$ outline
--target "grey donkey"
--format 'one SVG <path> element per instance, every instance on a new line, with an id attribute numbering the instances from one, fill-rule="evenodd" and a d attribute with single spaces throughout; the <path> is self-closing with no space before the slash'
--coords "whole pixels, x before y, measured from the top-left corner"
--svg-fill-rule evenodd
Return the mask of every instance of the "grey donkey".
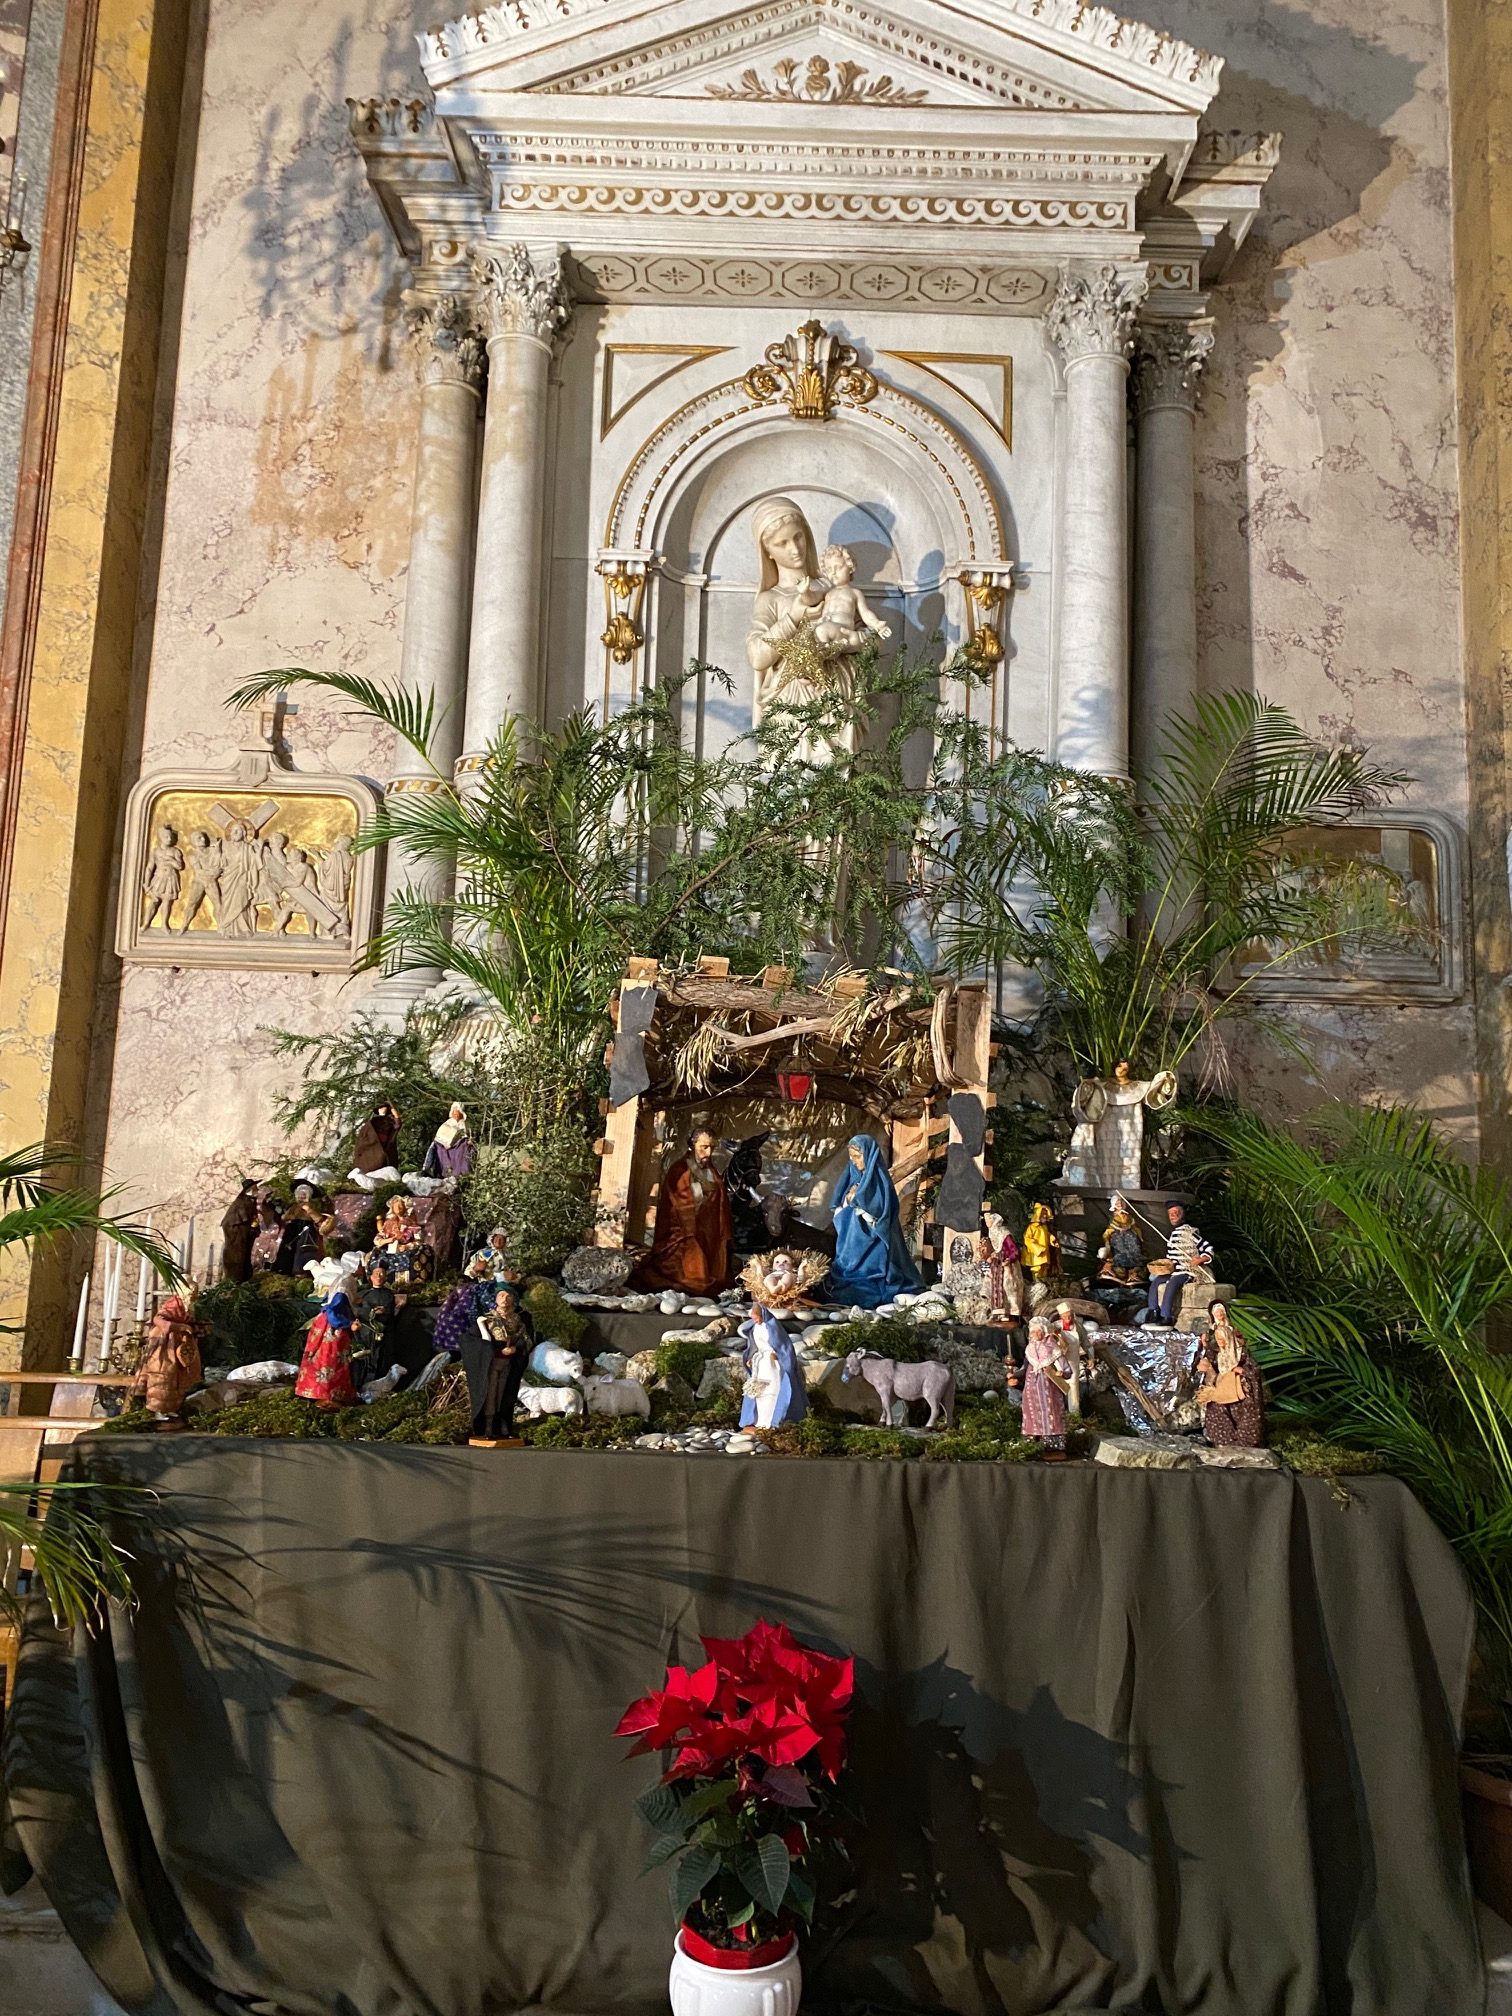
<path id="1" fill-rule="evenodd" d="M 884 1426 L 892 1423 L 892 1404 L 895 1398 L 906 1403 L 922 1399 L 928 1407 L 927 1429 L 953 1426 L 956 1387 L 954 1374 L 940 1362 L 901 1363 L 858 1348 L 847 1355 L 842 1371 L 842 1380 L 863 1379 L 878 1394 Z"/>

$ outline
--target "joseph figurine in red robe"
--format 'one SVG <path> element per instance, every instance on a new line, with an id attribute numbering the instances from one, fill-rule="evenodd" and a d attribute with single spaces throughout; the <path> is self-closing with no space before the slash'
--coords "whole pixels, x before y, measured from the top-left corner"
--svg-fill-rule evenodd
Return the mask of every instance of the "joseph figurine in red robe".
<path id="1" fill-rule="evenodd" d="M 688 1138 L 688 1153 L 665 1171 L 658 1197 L 651 1250 L 630 1278 L 632 1287 L 646 1290 L 675 1289 L 698 1295 L 714 1294 L 731 1285 L 732 1218 L 727 1186 L 713 1164 L 715 1138 L 707 1130 L 695 1130 Z"/>

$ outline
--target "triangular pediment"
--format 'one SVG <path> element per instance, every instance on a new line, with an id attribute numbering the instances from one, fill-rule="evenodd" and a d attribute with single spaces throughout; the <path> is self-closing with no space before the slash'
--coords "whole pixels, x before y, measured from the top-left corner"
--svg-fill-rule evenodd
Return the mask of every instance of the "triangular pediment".
<path id="1" fill-rule="evenodd" d="M 1075 0 L 743 0 L 504 0 L 419 37 L 423 66 L 442 103 L 452 86 L 473 103 L 493 94 L 673 99 L 719 105 L 800 108 L 805 114 L 906 113 L 932 106 L 940 109 L 1144 114 L 1201 111 L 1216 90 L 1220 61 L 1151 29 Z"/>

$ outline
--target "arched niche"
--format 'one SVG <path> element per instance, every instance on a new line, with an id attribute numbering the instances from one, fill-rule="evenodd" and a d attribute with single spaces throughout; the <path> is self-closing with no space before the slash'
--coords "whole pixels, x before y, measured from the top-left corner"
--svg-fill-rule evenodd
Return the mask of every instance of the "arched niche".
<path id="1" fill-rule="evenodd" d="M 759 503 L 773 494 L 792 495 L 810 520 L 819 554 L 831 542 L 851 549 L 858 585 L 895 633 L 888 648 L 952 652 L 966 633 L 965 597 L 952 571 L 963 564 L 1009 561 L 1005 514 L 968 450 L 938 416 L 884 387 L 887 412 L 841 407 L 827 423 L 794 422 L 784 410 L 740 405 L 741 387 L 724 387 L 724 410 L 704 396 L 659 428 L 625 473 L 610 529 L 661 556 L 647 614 L 646 677 L 666 682 L 697 660 L 723 667 L 733 691 L 709 681 L 688 689 L 685 704 L 685 738 L 712 753 L 751 726 L 754 682 L 746 659 L 746 641 L 759 574 L 751 517 Z"/>

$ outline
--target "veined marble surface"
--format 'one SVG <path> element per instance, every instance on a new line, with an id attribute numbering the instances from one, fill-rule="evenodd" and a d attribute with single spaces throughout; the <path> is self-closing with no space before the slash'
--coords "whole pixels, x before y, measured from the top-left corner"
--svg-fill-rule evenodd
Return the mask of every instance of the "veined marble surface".
<path id="1" fill-rule="evenodd" d="M 1284 131 L 1283 155 L 1249 242 L 1215 301 L 1217 335 L 1199 428 L 1200 647 L 1206 684 L 1264 689 L 1325 735 L 1361 740 L 1415 777 L 1409 798 L 1463 819 L 1466 785 L 1459 635 L 1449 200 L 1443 10 L 1430 0 L 1141 0 L 1144 19 L 1227 56 L 1213 124 Z M 448 11 L 426 1 L 364 0 L 325 10 L 298 0 L 211 0 L 156 629 L 139 767 L 223 763 L 238 734 L 220 702 L 235 682 L 266 666 L 302 663 L 390 676 L 399 664 L 417 394 L 399 323 L 403 274 L 347 133 L 346 99 L 418 88 L 414 35 Z M 268 1102 L 292 1067 L 269 1056 L 260 1027 L 333 1028 L 361 1004 L 363 982 L 135 970 L 124 977 L 110 1091 L 109 1172 L 170 1222 L 224 1192 L 244 1162 L 279 1152 Z M 1319 1087 L 1416 1096 L 1457 1126 L 1474 1129 L 1468 1008 L 1289 1010 L 1319 1034 Z M 297 761 L 383 777 L 390 752 L 328 704 L 304 694 L 289 733 Z"/>

